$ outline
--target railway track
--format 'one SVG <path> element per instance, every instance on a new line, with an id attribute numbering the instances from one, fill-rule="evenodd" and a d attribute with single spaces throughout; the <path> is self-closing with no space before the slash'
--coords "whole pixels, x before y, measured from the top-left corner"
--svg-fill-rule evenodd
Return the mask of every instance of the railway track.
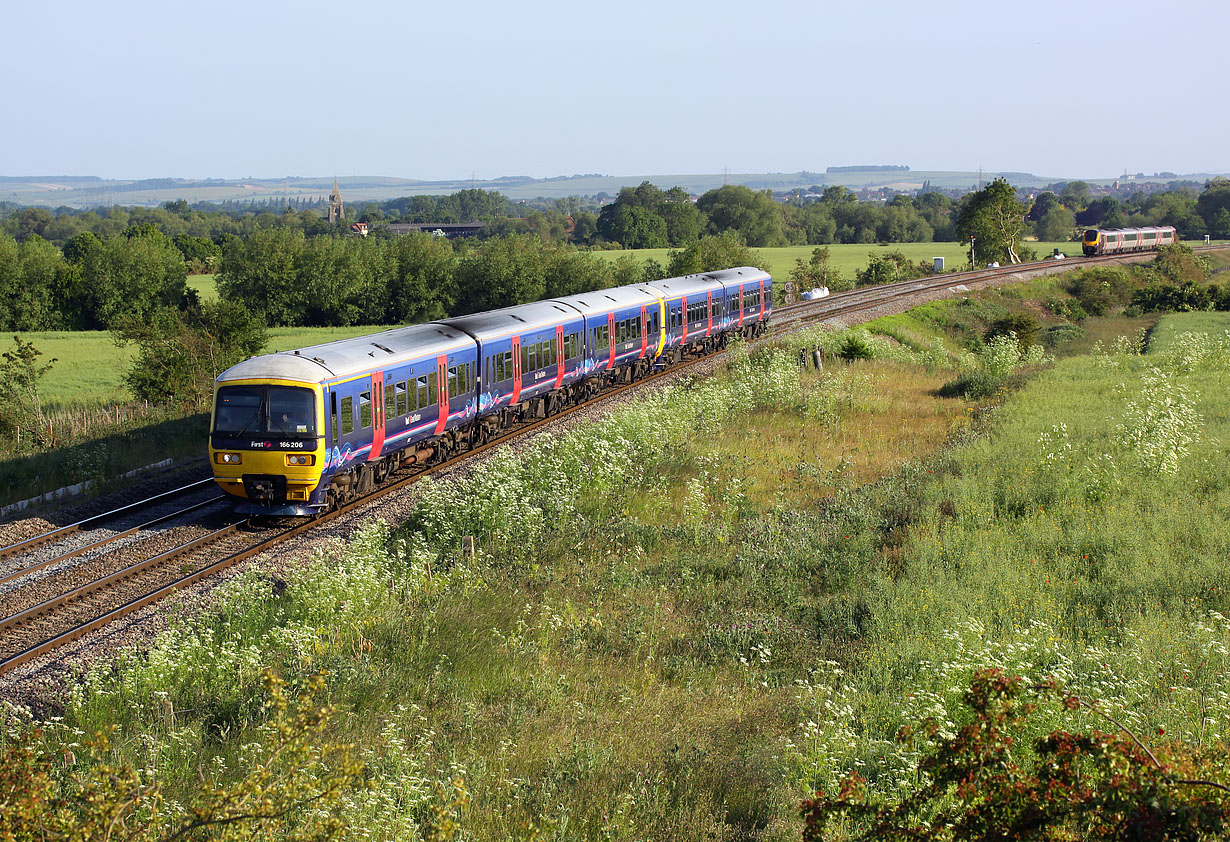
<path id="1" fill-rule="evenodd" d="M 36 549 L 94 529 L 99 525 L 212 485 L 212 480 L 206 480 L 0 548 L 0 558 L 10 566 L 0 570 L 0 595 L 8 615 L 0 619 L 0 674 L 13 670 L 199 581 L 400 490 L 430 474 L 517 439 L 579 411 L 585 410 L 714 358 L 709 356 L 691 358 L 637 381 L 609 388 L 593 400 L 544 418 L 524 422 L 491 441 L 472 447 L 444 464 L 406 468 L 369 493 L 333 511 L 289 527 L 243 521 L 228 522 L 215 528 L 187 522 L 156 533 L 153 528 L 188 519 L 223 501 L 221 496 L 184 507 L 46 558 L 22 561 Z M 819 300 L 776 308 L 770 332 L 759 341 L 766 341 L 809 325 L 891 304 L 895 301 L 1010 275 L 1032 276 L 1067 271 L 1079 266 L 1152 257 L 1148 254 L 1090 258 L 1069 262 L 1047 261 L 925 278 L 838 293 Z M 90 564 L 73 564 L 74 560 L 88 558 Z M 49 588 L 49 578 L 62 584 Z M 124 547 L 144 546 L 125 553 Z M 178 536 L 165 548 L 169 536 Z"/>

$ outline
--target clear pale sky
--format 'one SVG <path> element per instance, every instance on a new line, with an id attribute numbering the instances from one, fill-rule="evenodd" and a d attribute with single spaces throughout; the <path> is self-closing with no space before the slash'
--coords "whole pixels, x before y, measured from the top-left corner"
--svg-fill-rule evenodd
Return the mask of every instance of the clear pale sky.
<path id="1" fill-rule="evenodd" d="M 430 179 L 530 175 L 823 171 L 829 165 L 906 164 L 917 170 L 1025 171 L 1058 177 L 1113 177 L 1125 171 L 1221 172 L 1230 170 L 1230 0 L 1090 2 L 1086 0 L 837 2 L 510 1 L 358 2 L 67 0 L 57 3 L 0 0 L 5 35 L 0 175 L 95 175 L 107 178 L 377 175 Z"/>

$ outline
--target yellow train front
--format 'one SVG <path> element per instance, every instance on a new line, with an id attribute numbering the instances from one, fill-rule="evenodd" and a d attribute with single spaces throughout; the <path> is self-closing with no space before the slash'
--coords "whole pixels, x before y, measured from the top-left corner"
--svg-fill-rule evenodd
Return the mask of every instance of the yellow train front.
<path id="1" fill-rule="evenodd" d="M 321 486 L 322 472 L 326 464 L 322 387 L 308 378 L 316 376 L 307 360 L 288 360 L 284 355 L 258 357 L 229 369 L 217 381 L 208 455 L 216 482 L 225 493 L 241 499 L 238 511 L 249 514 L 310 515 L 319 512 L 326 504 Z M 268 371 L 271 361 L 278 368 L 292 371 Z"/>

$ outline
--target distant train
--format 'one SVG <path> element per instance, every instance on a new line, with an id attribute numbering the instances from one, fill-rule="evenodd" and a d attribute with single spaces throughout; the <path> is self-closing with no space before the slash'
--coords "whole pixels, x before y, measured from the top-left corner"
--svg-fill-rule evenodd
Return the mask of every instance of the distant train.
<path id="1" fill-rule="evenodd" d="M 1161 246 L 1178 243 L 1176 228 L 1170 226 L 1154 227 L 1115 229 L 1086 229 L 1083 238 L 1083 251 L 1086 256 L 1091 256 L 1153 250 Z"/>
<path id="2" fill-rule="evenodd" d="M 399 466 L 435 462 L 482 443 L 508 425 L 524 418 L 544 417 L 586 399 L 613 382 L 631 382 L 690 353 L 704 353 L 723 347 L 731 337 L 763 335 L 772 310 L 772 278 L 760 269 L 743 267 L 585 293 L 401 328 L 300 349 L 255 357 L 230 368 L 217 377 L 209 447 L 215 482 L 238 501 L 241 513 L 282 516 L 314 515 L 336 507 L 365 492 Z"/>

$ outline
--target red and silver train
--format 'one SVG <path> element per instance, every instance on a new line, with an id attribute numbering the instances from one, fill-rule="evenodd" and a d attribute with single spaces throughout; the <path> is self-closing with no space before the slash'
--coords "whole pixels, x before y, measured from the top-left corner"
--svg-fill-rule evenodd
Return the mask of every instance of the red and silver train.
<path id="1" fill-rule="evenodd" d="M 1088 229 L 1084 232 L 1082 245 L 1085 256 L 1091 256 L 1154 250 L 1161 246 L 1178 243 L 1176 228 L 1169 226 L 1159 227 L 1127 228 L 1121 229 Z"/>

